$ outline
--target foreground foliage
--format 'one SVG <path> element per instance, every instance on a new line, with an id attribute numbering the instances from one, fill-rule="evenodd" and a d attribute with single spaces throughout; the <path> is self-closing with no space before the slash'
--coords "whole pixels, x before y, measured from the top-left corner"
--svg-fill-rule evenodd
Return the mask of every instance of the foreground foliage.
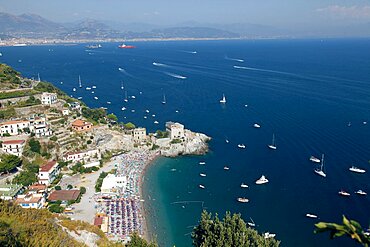
<path id="1" fill-rule="evenodd" d="M 156 243 L 152 242 L 148 243 L 145 239 L 141 238 L 137 233 L 135 233 L 131 235 L 131 241 L 125 246 L 130 247 L 157 247 L 158 245 Z"/>
<path id="2" fill-rule="evenodd" d="M 258 247 L 272 247 L 279 246 L 280 242 L 272 238 L 266 239 L 255 230 L 247 227 L 246 224 L 239 214 L 235 214 L 231 215 L 228 211 L 222 220 L 219 219 L 217 213 L 214 217 L 209 213 L 203 210 L 199 224 L 199 225 L 195 227 L 192 233 L 193 245 L 197 247 L 209 247 L 213 246 L 226 247 L 245 247 L 249 246 Z"/>
<path id="3" fill-rule="evenodd" d="M 369 246 L 370 242 L 370 236 L 365 234 L 365 232 L 359 223 L 353 220 L 348 220 L 344 215 L 342 221 L 343 224 L 328 223 L 324 222 L 320 222 L 314 225 L 316 226 L 315 233 L 327 232 L 328 230 L 330 233 L 330 238 L 332 239 L 336 237 L 347 236 L 353 239 L 364 246 Z"/>

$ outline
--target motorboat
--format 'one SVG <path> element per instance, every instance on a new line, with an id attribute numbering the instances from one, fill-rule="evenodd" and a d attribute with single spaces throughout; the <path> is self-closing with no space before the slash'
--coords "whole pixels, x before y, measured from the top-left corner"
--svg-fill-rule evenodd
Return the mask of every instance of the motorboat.
<path id="1" fill-rule="evenodd" d="M 308 213 L 307 212 L 306 217 L 311 218 L 318 218 L 318 216 L 313 214 Z"/>
<path id="2" fill-rule="evenodd" d="M 315 163 L 319 163 L 322 161 L 314 156 L 311 156 L 309 160 Z"/>
<path id="3" fill-rule="evenodd" d="M 240 197 L 236 199 L 238 200 L 237 201 L 242 203 L 246 203 L 249 202 L 249 199 L 248 199 L 244 197 Z"/>
<path id="4" fill-rule="evenodd" d="M 199 164 L 201 165 L 205 165 L 207 163 L 203 161 L 200 161 Z"/>
<path id="5" fill-rule="evenodd" d="M 199 188 L 204 189 L 205 189 L 205 186 L 200 184 L 199 187 Z"/>
<path id="6" fill-rule="evenodd" d="M 350 171 L 358 173 L 365 173 L 366 171 L 366 170 L 358 168 L 354 166 L 353 166 L 349 168 Z"/>
<path id="7" fill-rule="evenodd" d="M 273 149 L 271 150 L 276 150 L 277 148 L 276 144 L 275 143 L 275 135 L 273 134 L 272 138 L 272 142 L 269 146 L 268 144 L 268 148 Z"/>
<path id="8" fill-rule="evenodd" d="M 206 177 L 206 174 L 202 173 L 200 173 L 201 178 L 202 177 Z"/>
<path id="9" fill-rule="evenodd" d="M 95 96 L 94 99 L 97 100 L 98 100 L 98 97 Z"/>
<path id="10" fill-rule="evenodd" d="M 223 104 L 227 103 L 226 102 L 226 98 L 224 94 L 223 95 L 223 96 L 221 100 L 219 102 Z"/>
<path id="11" fill-rule="evenodd" d="M 263 235 L 265 239 L 272 238 L 273 238 L 277 235 L 272 233 L 267 232 L 263 234 Z"/>
<path id="12" fill-rule="evenodd" d="M 367 193 L 361 190 L 357 190 L 355 193 L 359 195 L 367 195 Z"/>
<path id="13" fill-rule="evenodd" d="M 247 147 L 243 144 L 238 144 L 238 148 L 245 149 Z"/>
<path id="14" fill-rule="evenodd" d="M 259 128 L 262 127 L 258 124 L 256 123 L 252 126 L 255 128 Z"/>
<path id="15" fill-rule="evenodd" d="M 325 177 L 326 177 L 326 174 L 323 169 L 324 165 L 324 154 L 322 154 L 321 164 L 320 168 L 315 169 L 314 172 L 320 176 Z"/>
<path id="16" fill-rule="evenodd" d="M 159 124 L 159 122 L 158 121 L 154 121 L 154 124 Z"/>
<path id="17" fill-rule="evenodd" d="M 338 192 L 339 195 L 344 196 L 350 196 L 350 193 L 347 192 L 343 190 L 342 190 Z"/>
<path id="18" fill-rule="evenodd" d="M 229 170 L 230 168 L 228 166 L 224 166 L 223 170 L 224 169 L 225 170 Z"/>
<path id="19" fill-rule="evenodd" d="M 247 185 L 243 183 L 239 186 L 242 188 L 248 188 L 248 185 Z"/>
<path id="20" fill-rule="evenodd" d="M 264 184 L 269 182 L 269 181 L 263 174 L 255 183 L 258 185 Z"/>

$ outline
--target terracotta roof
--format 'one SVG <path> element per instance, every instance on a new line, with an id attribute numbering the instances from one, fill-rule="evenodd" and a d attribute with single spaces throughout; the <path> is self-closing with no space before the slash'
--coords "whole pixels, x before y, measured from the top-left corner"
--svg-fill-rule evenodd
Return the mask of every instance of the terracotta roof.
<path id="1" fill-rule="evenodd" d="M 102 225 L 103 221 L 103 217 L 95 217 L 94 221 L 94 225 L 97 226 L 98 226 Z"/>
<path id="2" fill-rule="evenodd" d="M 54 160 L 52 161 L 50 161 L 44 165 L 39 168 L 39 172 L 49 172 L 54 166 L 57 162 Z"/>
<path id="3" fill-rule="evenodd" d="M 26 141 L 24 140 L 10 140 L 6 141 L 3 141 L 3 144 L 7 145 L 14 144 L 22 144 Z"/>
<path id="4" fill-rule="evenodd" d="M 72 124 L 72 126 L 76 126 L 81 127 L 87 125 L 91 125 L 91 123 L 89 122 L 84 121 L 80 119 L 75 120 Z"/>
<path id="5" fill-rule="evenodd" d="M 19 123 L 28 122 L 27 120 L 11 120 L 13 121 L 9 121 L 0 123 L 0 125 L 4 125 L 15 124 Z"/>
<path id="6" fill-rule="evenodd" d="M 78 190 L 54 190 L 50 195 L 48 199 L 50 201 L 56 201 L 60 200 L 63 201 L 76 200 L 78 197 L 80 193 L 80 191 Z"/>
<path id="7" fill-rule="evenodd" d="M 28 194 L 28 195 L 20 197 L 18 196 L 16 200 L 16 203 L 20 204 L 25 203 L 36 203 L 40 201 L 42 199 L 42 195 L 30 194 Z"/>
<path id="8" fill-rule="evenodd" d="M 34 185 L 30 185 L 28 188 L 28 190 L 33 191 L 44 190 L 48 187 L 46 185 L 42 184 L 32 184 Z"/>

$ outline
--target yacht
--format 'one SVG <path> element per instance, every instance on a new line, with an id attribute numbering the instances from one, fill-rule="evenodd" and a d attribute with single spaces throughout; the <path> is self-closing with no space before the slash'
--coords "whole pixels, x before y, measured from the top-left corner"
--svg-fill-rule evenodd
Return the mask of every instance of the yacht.
<path id="1" fill-rule="evenodd" d="M 126 110 L 126 107 L 122 107 L 121 109 L 122 111 Z"/>
<path id="2" fill-rule="evenodd" d="M 132 99 L 136 99 L 136 96 L 132 95 L 131 97 Z"/>
<path id="3" fill-rule="evenodd" d="M 258 124 L 256 123 L 252 126 L 255 128 L 259 128 L 262 127 Z"/>
<path id="4" fill-rule="evenodd" d="M 248 188 L 248 185 L 247 185 L 243 183 L 239 186 L 242 188 Z"/>
<path id="5" fill-rule="evenodd" d="M 207 163 L 203 161 L 200 161 L 199 164 L 201 165 L 205 165 Z"/>
<path id="6" fill-rule="evenodd" d="M 107 104 L 111 104 L 111 102 L 109 101 L 107 101 Z"/>
<path id="7" fill-rule="evenodd" d="M 98 88 L 94 85 L 94 86 L 91 87 L 94 89 Z"/>
<path id="8" fill-rule="evenodd" d="M 199 188 L 204 189 L 205 189 L 205 186 L 200 184 L 199 187 Z"/>
<path id="9" fill-rule="evenodd" d="M 166 98 L 164 93 L 163 97 L 162 104 L 166 104 Z"/>
<path id="10" fill-rule="evenodd" d="M 366 171 L 366 170 L 358 168 L 354 166 L 353 166 L 349 168 L 350 171 L 358 173 L 365 173 Z"/>
<path id="11" fill-rule="evenodd" d="M 223 170 L 224 169 L 225 170 L 229 170 L 230 168 L 228 166 L 224 166 Z"/>
<path id="12" fill-rule="evenodd" d="M 157 115 L 153 114 L 152 113 L 152 117 L 155 117 Z"/>
<path id="13" fill-rule="evenodd" d="M 318 216 L 313 214 L 308 213 L 307 212 L 306 217 L 311 218 L 318 218 Z"/>
<path id="14" fill-rule="evenodd" d="M 249 202 L 249 199 L 248 199 L 244 197 L 240 197 L 236 199 L 238 200 L 237 201 L 242 203 L 246 203 Z"/>
<path id="15" fill-rule="evenodd" d="M 269 182 L 269 181 L 263 174 L 255 183 L 258 185 L 264 184 Z"/>
<path id="16" fill-rule="evenodd" d="M 223 104 L 227 103 L 226 102 L 226 99 L 224 93 L 222 98 L 219 102 Z"/>
<path id="17" fill-rule="evenodd" d="M 123 90 L 124 89 L 123 82 L 121 82 L 121 90 Z"/>
<path id="18" fill-rule="evenodd" d="M 224 142 L 229 143 L 229 140 L 227 139 L 224 140 L 226 141 Z"/>
<path id="19" fill-rule="evenodd" d="M 202 177 L 206 177 L 206 174 L 202 173 L 200 173 L 201 178 Z"/>
<path id="20" fill-rule="evenodd" d="M 247 147 L 243 144 L 238 144 L 238 148 L 246 149 L 245 148 Z"/>
<path id="21" fill-rule="evenodd" d="M 367 193 L 361 190 L 359 190 L 355 192 L 356 194 L 361 195 L 367 195 Z"/>
<path id="22" fill-rule="evenodd" d="M 147 113 L 151 112 L 149 110 L 145 110 L 146 114 Z"/>
<path id="23" fill-rule="evenodd" d="M 323 169 L 324 165 L 324 154 L 322 154 L 321 165 L 319 170 L 318 168 L 314 170 L 315 173 L 323 177 L 326 177 L 326 174 Z"/>
<path id="24" fill-rule="evenodd" d="M 86 87 L 86 90 L 91 90 L 91 87 Z"/>
<path id="25" fill-rule="evenodd" d="M 95 96 L 94 99 L 97 100 L 98 100 L 98 97 Z"/>
<path id="26" fill-rule="evenodd" d="M 127 102 L 128 102 L 127 91 L 125 91 L 125 96 L 124 101 Z"/>
<path id="27" fill-rule="evenodd" d="M 252 227 L 255 227 L 256 225 L 252 218 L 250 216 L 250 220 L 252 221 L 246 223 L 248 224 L 248 225 Z"/>
<path id="28" fill-rule="evenodd" d="M 83 98 L 81 97 L 76 98 L 80 100 Z"/>
<path id="29" fill-rule="evenodd" d="M 277 148 L 275 142 L 275 136 L 273 133 L 272 140 L 272 144 L 268 145 L 269 148 L 273 150 L 276 150 Z"/>
<path id="30" fill-rule="evenodd" d="M 273 238 L 277 235 L 272 233 L 267 232 L 265 233 L 263 234 L 265 235 L 263 235 L 265 239 L 272 238 Z"/>
<path id="31" fill-rule="evenodd" d="M 342 190 L 338 192 L 339 195 L 346 196 L 350 196 L 350 193 L 347 192 L 343 190 Z"/>
<path id="32" fill-rule="evenodd" d="M 73 92 L 76 92 L 76 88 L 73 88 Z"/>
<path id="33" fill-rule="evenodd" d="M 315 163 L 319 163 L 322 161 L 314 156 L 311 156 L 309 160 Z"/>
<path id="34" fill-rule="evenodd" d="M 158 121 L 154 121 L 154 124 L 159 124 L 159 122 Z"/>

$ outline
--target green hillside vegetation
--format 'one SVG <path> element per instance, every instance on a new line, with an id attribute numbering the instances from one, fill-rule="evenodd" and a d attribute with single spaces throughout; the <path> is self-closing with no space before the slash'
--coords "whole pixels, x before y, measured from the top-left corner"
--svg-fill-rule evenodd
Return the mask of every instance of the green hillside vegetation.
<path id="1" fill-rule="evenodd" d="M 209 213 L 203 210 L 199 225 L 195 227 L 192 233 L 193 246 L 200 247 L 214 246 L 231 247 L 275 247 L 279 246 L 280 242 L 272 238 L 266 239 L 255 230 L 246 226 L 246 224 L 239 213 L 231 215 L 228 211 L 222 220 L 219 219 L 217 213 L 214 217 Z"/>
<path id="2" fill-rule="evenodd" d="M 0 89 L 6 88 L 10 86 L 11 87 L 7 89 L 11 89 L 12 84 L 16 84 L 20 85 L 21 83 L 20 77 L 20 73 L 16 71 L 12 68 L 9 66 L 4 64 L 0 64 Z"/>

